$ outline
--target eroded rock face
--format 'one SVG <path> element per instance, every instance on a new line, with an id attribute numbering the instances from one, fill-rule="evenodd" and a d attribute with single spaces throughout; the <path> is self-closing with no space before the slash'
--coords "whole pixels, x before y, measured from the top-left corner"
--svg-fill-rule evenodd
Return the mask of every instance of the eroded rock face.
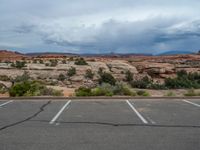
<path id="1" fill-rule="evenodd" d="M 111 61 L 113 62 L 108 62 L 107 65 L 111 72 L 114 73 L 119 74 L 124 73 L 129 70 L 131 72 L 134 74 L 137 74 L 138 72 L 135 66 L 129 65 L 129 64 L 122 61 Z"/>
<path id="2" fill-rule="evenodd" d="M 164 74 L 174 74 L 175 72 L 175 66 L 173 64 L 165 63 L 160 63 L 144 62 L 135 62 L 137 63 L 132 63 L 132 65 L 133 65 L 138 69 L 139 73 L 146 73 L 152 77 L 161 77 L 162 79 L 161 75 Z"/>

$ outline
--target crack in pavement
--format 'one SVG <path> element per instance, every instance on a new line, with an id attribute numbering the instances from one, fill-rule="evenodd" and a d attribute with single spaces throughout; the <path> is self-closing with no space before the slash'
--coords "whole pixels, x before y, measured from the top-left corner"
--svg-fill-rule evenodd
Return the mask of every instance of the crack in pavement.
<path id="1" fill-rule="evenodd" d="M 52 101 L 48 101 L 48 102 L 42 105 L 39 109 L 39 111 L 38 111 L 32 115 L 27 118 L 20 121 L 18 121 L 14 123 L 10 124 L 0 128 L 0 133 L 1 131 L 6 129 L 20 124 L 30 120 L 36 117 L 42 112 L 44 111 L 45 107 L 47 107 L 51 102 Z"/>
<path id="2" fill-rule="evenodd" d="M 199 128 L 200 130 L 200 125 L 170 125 L 154 124 L 121 124 L 117 123 L 101 122 L 88 122 L 90 121 L 84 122 L 71 122 L 59 121 L 59 123 L 64 124 L 84 124 L 99 125 L 111 126 L 116 127 L 132 127 L 130 126 L 139 127 L 154 127 L 169 128 Z M 30 120 L 33 122 L 47 122 L 47 123 L 50 121 L 44 120 Z"/>

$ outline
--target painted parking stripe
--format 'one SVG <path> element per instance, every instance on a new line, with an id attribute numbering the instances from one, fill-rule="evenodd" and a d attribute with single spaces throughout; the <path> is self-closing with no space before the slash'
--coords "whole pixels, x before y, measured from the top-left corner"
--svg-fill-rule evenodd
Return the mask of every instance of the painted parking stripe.
<path id="1" fill-rule="evenodd" d="M 185 102 L 191 104 L 195 106 L 200 107 L 200 105 L 193 102 L 186 100 L 182 100 Z"/>
<path id="2" fill-rule="evenodd" d="M 56 123 L 55 122 L 59 117 L 67 106 L 71 103 L 71 100 L 69 100 L 69 101 L 65 103 L 65 104 L 53 118 L 49 123 L 50 124 Z"/>
<path id="3" fill-rule="evenodd" d="M 137 110 L 129 101 L 130 100 L 126 100 L 127 103 L 130 107 L 136 114 L 141 120 L 144 124 L 148 124 L 148 122 Z"/>
<path id="4" fill-rule="evenodd" d="M 13 102 L 11 99 L 10 101 L 8 101 L 2 104 L 0 104 L 0 108 L 1 107 Z"/>

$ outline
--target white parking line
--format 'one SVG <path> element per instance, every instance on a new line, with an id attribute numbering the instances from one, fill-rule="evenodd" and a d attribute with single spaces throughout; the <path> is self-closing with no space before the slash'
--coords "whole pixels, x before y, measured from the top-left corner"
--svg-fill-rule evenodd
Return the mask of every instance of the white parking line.
<path id="1" fill-rule="evenodd" d="M 136 109 L 128 100 L 126 101 L 128 104 L 136 114 L 141 120 L 143 123 L 148 124 L 148 122 Z"/>
<path id="2" fill-rule="evenodd" d="M 182 100 L 185 102 L 191 104 L 195 106 L 200 107 L 200 105 L 187 100 Z"/>
<path id="3" fill-rule="evenodd" d="M 8 101 L 2 104 L 0 104 L 0 107 L 4 106 L 14 101 L 11 100 L 9 101 Z"/>
<path id="4" fill-rule="evenodd" d="M 49 123 L 49 124 L 53 124 L 58 118 L 64 110 L 71 102 L 71 100 L 69 100 L 59 111 L 53 118 Z"/>

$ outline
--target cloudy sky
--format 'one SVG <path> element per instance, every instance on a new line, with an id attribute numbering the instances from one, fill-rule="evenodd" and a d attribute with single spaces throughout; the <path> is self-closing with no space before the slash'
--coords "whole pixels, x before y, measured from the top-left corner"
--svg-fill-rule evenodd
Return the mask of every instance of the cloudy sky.
<path id="1" fill-rule="evenodd" d="M 200 0 L 0 0 L 0 49 L 7 49 L 16 50 L 22 52 L 61 52 L 84 53 L 107 53 L 111 52 L 126 53 L 160 53 L 173 50 L 186 51 L 196 51 L 200 49 Z"/>

